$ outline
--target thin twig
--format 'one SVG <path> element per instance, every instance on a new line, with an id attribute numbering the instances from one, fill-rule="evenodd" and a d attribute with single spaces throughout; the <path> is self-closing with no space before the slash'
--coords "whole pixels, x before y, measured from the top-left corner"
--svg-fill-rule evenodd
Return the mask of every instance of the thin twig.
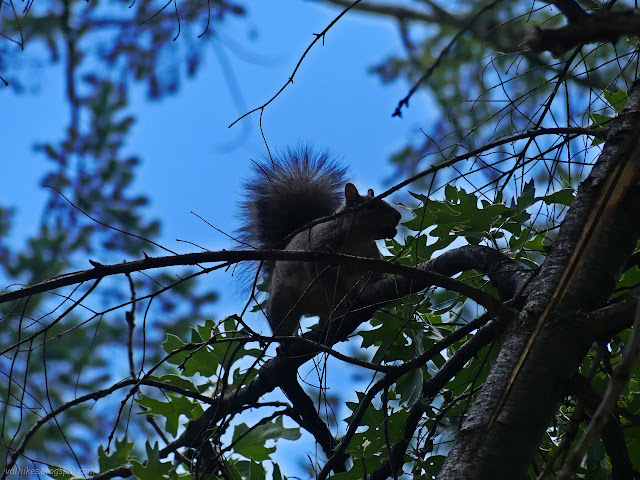
<path id="1" fill-rule="evenodd" d="M 244 118 L 257 111 L 261 111 L 261 112 L 281 94 L 289 84 L 293 84 L 293 79 L 295 76 L 304 59 L 313 46 L 317 43 L 321 37 L 324 45 L 324 38 L 326 34 L 340 19 L 343 16 L 352 8 L 362 0 L 356 0 L 351 5 L 346 8 L 319 34 L 314 34 L 315 38 L 309 45 L 300 58 L 291 75 L 287 81 L 276 94 L 271 97 L 266 103 L 244 114 L 228 126 L 230 128 Z"/>

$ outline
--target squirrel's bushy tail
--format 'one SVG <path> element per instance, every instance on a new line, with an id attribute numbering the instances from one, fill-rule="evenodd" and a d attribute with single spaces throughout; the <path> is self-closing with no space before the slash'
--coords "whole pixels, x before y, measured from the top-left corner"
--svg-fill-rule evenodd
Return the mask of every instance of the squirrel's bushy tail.
<path id="1" fill-rule="evenodd" d="M 276 153 L 272 159 L 267 157 L 255 163 L 252 176 L 244 185 L 244 199 L 241 204 L 244 222 L 240 230 L 240 239 L 253 247 L 263 249 L 282 249 L 286 246 L 283 241 L 288 235 L 315 219 L 333 214 L 339 208 L 343 196 L 342 191 L 346 182 L 346 168 L 342 167 L 325 152 L 314 152 L 309 146 Z"/>

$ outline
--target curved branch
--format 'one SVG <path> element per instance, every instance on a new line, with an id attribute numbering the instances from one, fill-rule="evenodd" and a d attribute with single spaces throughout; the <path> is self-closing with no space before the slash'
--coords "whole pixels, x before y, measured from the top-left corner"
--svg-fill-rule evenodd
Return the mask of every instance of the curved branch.
<path id="1" fill-rule="evenodd" d="M 507 309 L 495 298 L 462 282 L 446 277 L 466 269 L 478 268 L 489 276 L 503 296 L 507 297 L 521 286 L 525 278 L 520 266 L 501 253 L 487 247 L 467 246 L 447 252 L 415 269 L 385 262 L 366 259 L 370 267 L 402 272 L 406 277 L 390 276 L 366 289 L 356 303 L 356 308 L 343 314 L 345 322 L 335 322 L 341 327 L 335 341 L 346 338 L 353 329 L 369 318 L 379 307 L 382 301 L 395 300 L 400 295 L 418 291 L 434 284 L 451 287 L 499 313 L 508 313 Z M 266 252 L 208 252 L 167 257 L 152 258 L 116 265 L 102 265 L 94 262 L 95 267 L 91 270 L 65 275 L 16 292 L 11 292 L 0 296 L 0 303 L 12 295 L 17 298 L 56 288 L 63 284 L 71 284 L 118 273 L 123 273 L 162 266 L 244 258 L 258 259 L 262 257 L 322 259 L 328 263 L 332 262 L 331 256 L 336 257 L 336 261 L 361 261 L 357 257 L 311 253 L 296 253 L 276 251 Z M 278 357 L 269 361 L 261 368 L 257 378 L 245 387 L 218 399 L 211 400 L 212 406 L 201 418 L 193 422 L 181 437 L 163 449 L 165 455 L 178 447 L 193 443 L 202 427 L 243 405 L 256 403 L 260 396 L 280 385 L 282 373 L 293 365 L 297 368 L 322 349 L 310 343 L 293 342 L 291 353 L 295 358 L 285 359 Z M 97 399 L 127 385 L 145 383 L 148 379 L 133 379 L 118 384 L 108 389 L 86 395 L 65 404 L 44 417 L 29 430 L 15 453 L 9 466 L 13 465 L 30 438 L 43 423 L 70 407 L 91 399 Z M 477 326 L 469 324 L 450 335 L 437 345 L 439 351 Z M 413 362 L 389 370 L 391 377 L 398 377 L 417 362 L 426 361 L 424 356 Z M 303 337 L 316 342 L 323 333 L 316 329 Z"/>
<path id="2" fill-rule="evenodd" d="M 623 429 L 620 423 L 620 414 L 617 410 L 617 405 L 610 414 L 605 425 L 604 425 L 600 436 L 611 463 L 612 473 L 612 478 L 616 478 L 638 479 L 640 477 L 633 467 Z M 578 390 L 575 394 L 584 405 L 592 416 L 602 401 L 602 397 L 591 388 L 589 379 L 577 375 L 576 384 Z"/>
<path id="3" fill-rule="evenodd" d="M 321 418 L 316 410 L 312 400 L 306 393 L 300 385 L 297 379 L 297 369 L 292 369 L 285 373 L 279 387 L 292 403 L 295 414 L 299 416 L 298 424 L 303 428 L 312 434 L 325 453 L 328 458 L 332 455 L 339 442 L 334 438 L 325 422 Z M 347 454 L 342 454 L 336 461 L 334 472 L 337 473 L 346 471 L 345 464 L 347 458 Z"/>
<path id="4" fill-rule="evenodd" d="M 558 127 L 554 128 L 540 128 L 520 133 L 500 139 L 473 150 L 432 166 L 399 183 L 376 197 L 377 198 L 383 198 L 392 194 L 410 184 L 426 176 L 464 160 L 474 157 L 491 150 L 497 147 L 527 138 L 532 138 L 544 135 L 582 135 L 593 136 L 596 138 L 606 139 L 608 132 L 607 130 L 602 130 L 578 127 Z"/>
<path id="5" fill-rule="evenodd" d="M 460 28 L 440 53 L 436 59 L 426 71 L 415 83 L 411 88 L 405 97 L 400 100 L 392 116 L 395 117 L 402 117 L 402 107 L 408 107 L 410 99 L 424 82 L 428 79 L 439 66 L 462 35 L 471 28 L 474 23 L 486 12 L 493 9 L 501 0 L 493 0 L 492 2 L 482 7 L 476 14 L 471 17 L 465 25 Z"/>
<path id="6" fill-rule="evenodd" d="M 191 423 L 181 437 L 160 451 L 165 456 L 183 446 L 197 446 L 211 426 L 246 402 L 255 402 L 261 396 L 278 387 L 287 390 L 285 379 L 287 372 L 294 371 L 320 351 L 312 345 L 294 342 L 287 350 L 289 357 L 277 357 L 265 363 L 253 381 L 243 388 L 218 398 L 216 404 L 211 407 L 198 419 Z M 503 254 L 488 247 L 466 246 L 446 252 L 439 257 L 420 265 L 420 270 L 452 275 L 464 270 L 478 269 L 489 276 L 503 296 L 507 298 L 521 289 L 531 273 Z M 330 338 L 335 342 L 346 339 L 356 327 L 371 317 L 381 304 L 394 300 L 403 295 L 422 290 L 430 285 L 427 279 L 418 275 L 413 278 L 394 276 L 383 279 L 365 290 L 350 309 L 332 323 L 339 326 L 333 334 L 329 335 L 317 328 L 304 335 L 305 339 L 317 341 L 322 338 Z M 417 368 L 440 351 L 481 326 L 489 319 L 486 315 L 453 332 L 422 355 L 405 364 L 389 368 L 388 373 L 368 394 L 373 398 L 379 389 L 394 382 L 409 370 Z M 436 375 L 425 385 L 425 392 L 432 391 L 435 387 L 442 388 L 439 382 L 448 381 L 447 375 L 454 375 L 466 362 L 464 355 L 473 355 L 475 343 L 491 341 L 491 335 L 503 328 L 507 319 L 511 318 L 510 311 L 503 306 L 496 311 L 503 313 L 503 321 L 495 321 L 476 334 L 477 342 L 471 342 L 467 348 L 461 348 L 462 353 L 452 358 L 441 371 L 443 375 Z M 343 461 L 344 448 L 335 451 L 331 461 L 324 467 L 330 471 Z M 357 419 L 355 415 L 353 425 L 357 426 Z"/>

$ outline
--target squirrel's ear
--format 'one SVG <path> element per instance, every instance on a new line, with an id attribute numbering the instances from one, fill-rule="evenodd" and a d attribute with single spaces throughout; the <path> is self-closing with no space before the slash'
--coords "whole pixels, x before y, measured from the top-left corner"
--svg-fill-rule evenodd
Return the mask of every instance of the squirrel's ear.
<path id="1" fill-rule="evenodd" d="M 348 182 L 345 186 L 345 197 L 347 205 L 353 204 L 353 203 L 357 201 L 360 196 L 357 189 L 354 184 Z"/>
<path id="2" fill-rule="evenodd" d="M 373 199 L 375 195 L 373 189 L 368 189 L 367 196 L 367 197 L 371 199 L 372 197 Z"/>

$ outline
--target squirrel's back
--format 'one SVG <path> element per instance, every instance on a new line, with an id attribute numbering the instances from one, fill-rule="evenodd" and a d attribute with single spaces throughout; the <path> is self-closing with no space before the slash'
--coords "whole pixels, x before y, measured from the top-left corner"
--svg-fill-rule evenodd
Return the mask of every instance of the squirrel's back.
<path id="1" fill-rule="evenodd" d="M 240 233 L 241 240 L 255 248 L 264 249 L 285 249 L 284 241 L 290 234 L 313 220 L 335 213 L 342 201 L 342 190 L 346 181 L 346 168 L 342 167 L 325 152 L 314 152 L 309 146 L 277 153 L 273 159 L 266 157 L 259 162 L 255 162 L 252 176 L 244 185 L 244 199 L 241 204 L 244 220 Z M 266 272 L 270 271 L 273 265 L 266 265 Z"/>

